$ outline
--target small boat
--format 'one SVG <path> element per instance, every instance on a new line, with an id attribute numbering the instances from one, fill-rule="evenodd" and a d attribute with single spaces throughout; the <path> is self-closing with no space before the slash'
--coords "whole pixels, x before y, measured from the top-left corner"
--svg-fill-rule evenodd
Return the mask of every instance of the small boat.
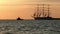
<path id="1" fill-rule="evenodd" d="M 24 20 L 19 17 L 17 19 L 18 20 Z"/>

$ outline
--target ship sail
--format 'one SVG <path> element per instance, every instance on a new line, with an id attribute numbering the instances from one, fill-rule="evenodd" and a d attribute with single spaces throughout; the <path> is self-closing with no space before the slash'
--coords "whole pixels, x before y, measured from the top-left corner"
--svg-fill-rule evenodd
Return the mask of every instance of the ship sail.
<path id="1" fill-rule="evenodd" d="M 49 13 L 49 5 L 47 5 L 48 8 L 47 8 L 47 11 L 45 11 L 46 10 L 46 7 L 45 4 L 42 4 L 42 8 L 40 9 L 40 7 L 39 4 L 37 5 L 36 10 L 33 16 L 34 16 L 34 18 L 35 20 L 40 20 L 40 19 L 51 19 L 51 17 L 50 17 L 50 13 Z M 43 9 L 41 10 L 41 9 Z M 47 13 L 46 13 L 47 12 Z"/>

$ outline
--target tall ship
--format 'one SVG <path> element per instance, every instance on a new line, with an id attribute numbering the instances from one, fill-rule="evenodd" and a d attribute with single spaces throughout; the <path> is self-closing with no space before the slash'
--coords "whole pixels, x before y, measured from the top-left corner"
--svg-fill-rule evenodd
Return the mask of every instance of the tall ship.
<path id="1" fill-rule="evenodd" d="M 38 5 L 37 3 L 37 6 L 33 15 L 33 18 L 36 20 L 52 20 L 56 18 L 53 18 L 49 15 L 51 15 L 50 10 L 50 5 L 48 4 L 40 4 L 42 5 L 41 7 L 39 3 Z"/>

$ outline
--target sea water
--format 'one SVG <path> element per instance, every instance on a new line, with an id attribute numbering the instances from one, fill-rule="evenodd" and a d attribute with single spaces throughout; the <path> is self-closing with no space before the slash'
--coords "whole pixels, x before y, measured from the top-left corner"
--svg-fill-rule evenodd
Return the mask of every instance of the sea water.
<path id="1" fill-rule="evenodd" d="M 0 34 L 60 34 L 60 20 L 0 20 Z"/>

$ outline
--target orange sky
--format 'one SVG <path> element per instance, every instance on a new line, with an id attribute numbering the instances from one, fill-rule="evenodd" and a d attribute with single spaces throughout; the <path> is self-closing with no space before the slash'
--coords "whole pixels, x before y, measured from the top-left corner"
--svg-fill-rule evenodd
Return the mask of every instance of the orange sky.
<path id="1" fill-rule="evenodd" d="M 51 12 L 51 16 L 54 17 L 60 17 L 59 13 L 60 15 L 60 8 L 59 1 L 54 0 L 56 1 L 52 0 L 54 1 L 50 0 L 52 1 L 49 1 L 45 0 L 47 1 L 43 0 L 0 0 L 0 19 L 17 19 L 15 18 L 20 17 L 24 19 L 32 19 L 32 17 L 31 17 L 34 11 L 35 5 L 23 5 L 26 4 L 34 4 L 41 3 L 39 4 L 43 3 L 47 4 L 47 3 L 51 5 L 51 10 L 50 8 Z M 57 2 L 58 2 L 58 3 L 57 4 Z"/>

